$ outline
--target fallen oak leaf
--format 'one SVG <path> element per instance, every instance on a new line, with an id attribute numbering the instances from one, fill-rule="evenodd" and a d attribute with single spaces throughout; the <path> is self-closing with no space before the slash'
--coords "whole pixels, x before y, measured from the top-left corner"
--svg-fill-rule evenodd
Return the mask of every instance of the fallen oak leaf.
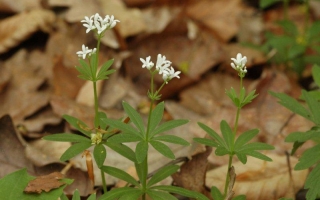
<path id="1" fill-rule="evenodd" d="M 46 175 L 37 177 L 36 179 L 30 181 L 24 190 L 25 193 L 42 193 L 42 191 L 48 192 L 52 190 L 53 189 L 59 188 L 61 186 L 65 184 L 65 183 L 58 181 L 64 178 L 64 175 L 59 172 L 53 172 L 53 173 Z"/>

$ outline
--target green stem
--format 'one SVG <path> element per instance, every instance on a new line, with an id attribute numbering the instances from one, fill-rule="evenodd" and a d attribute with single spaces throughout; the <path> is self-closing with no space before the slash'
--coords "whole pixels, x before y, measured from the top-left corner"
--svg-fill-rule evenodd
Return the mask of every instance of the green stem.
<path id="1" fill-rule="evenodd" d="M 107 193 L 106 182 L 105 175 L 104 177 L 104 172 L 100 169 L 103 186 L 103 189 L 104 193 Z"/>
<path id="2" fill-rule="evenodd" d="M 98 118 L 98 99 L 97 90 L 96 81 L 93 82 L 94 96 L 94 102 L 95 118 L 95 122 Z M 95 124 L 95 128 L 98 128 L 98 124 Z"/>
<path id="3" fill-rule="evenodd" d="M 229 169 L 232 167 L 233 153 L 230 156 L 229 154 L 229 158 L 227 171 L 225 184 L 224 191 L 224 199 L 227 195 L 230 179 Z M 233 136 L 234 140 L 236 135 L 238 124 L 238 123 L 240 115 L 241 105 L 237 108 L 236 118 L 234 126 L 234 129 L 233 131 L 234 137 Z M 243 79 L 244 75 L 242 73 L 240 76 L 240 93 L 243 86 Z M 236 141 L 233 141 L 233 145 L 234 143 Z M 240 95 L 239 96 L 240 98 Z"/>

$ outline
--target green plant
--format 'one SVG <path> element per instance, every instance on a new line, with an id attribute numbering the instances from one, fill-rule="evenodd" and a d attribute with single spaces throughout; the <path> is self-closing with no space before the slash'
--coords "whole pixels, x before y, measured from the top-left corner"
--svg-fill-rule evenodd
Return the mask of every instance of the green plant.
<path id="1" fill-rule="evenodd" d="M 310 24 L 310 18 L 309 1 L 302 1 L 303 5 L 305 8 L 305 20 L 303 29 L 298 28 L 296 24 L 288 18 L 288 8 L 289 0 L 283 0 L 284 14 L 284 19 L 276 23 L 283 29 L 283 34 L 279 35 L 271 32 L 266 32 L 265 37 L 265 43 L 260 46 L 253 46 L 271 57 L 270 61 L 275 64 L 279 65 L 283 64 L 287 69 L 291 69 L 300 75 L 301 75 L 304 69 L 307 64 L 320 64 L 320 62 L 318 58 L 320 54 L 320 41 L 319 36 L 320 22 L 316 21 Z M 279 1 L 271 0 L 260 0 L 260 7 L 265 8 Z"/>
<path id="2" fill-rule="evenodd" d="M 316 91 L 310 92 L 302 90 L 302 98 L 304 102 L 299 102 L 295 99 L 287 95 L 282 93 L 278 93 L 270 92 L 270 94 L 279 99 L 279 103 L 288 109 L 297 114 L 313 122 L 314 126 L 309 130 L 305 132 L 294 132 L 288 135 L 285 140 L 287 142 L 293 142 L 293 148 L 291 154 L 293 155 L 299 147 L 301 147 L 307 140 L 311 140 L 315 142 L 314 146 L 304 152 L 300 158 L 299 161 L 294 168 L 296 170 L 300 170 L 307 169 L 313 166 L 314 167 L 310 174 L 309 174 L 305 183 L 305 189 L 309 189 L 306 196 L 307 200 L 313 200 L 320 195 L 320 190 L 319 192 L 320 184 L 319 180 L 320 176 L 320 155 L 319 157 L 320 149 L 320 111 L 319 113 L 320 105 L 320 91 Z M 312 70 L 314 79 L 317 85 L 320 86 L 320 68 L 318 65 L 314 65 Z"/>
<path id="3" fill-rule="evenodd" d="M 229 181 L 235 179 L 231 177 L 236 175 L 233 173 L 229 173 L 233 171 L 232 162 L 234 155 L 245 165 L 247 161 L 247 156 L 251 156 L 262 160 L 269 161 L 273 161 L 269 158 L 256 150 L 271 150 L 275 148 L 270 145 L 263 143 L 256 142 L 252 143 L 247 143 L 252 139 L 258 134 L 259 130 L 257 129 L 250 130 L 243 133 L 238 137 L 236 138 L 237 131 L 241 108 L 249 103 L 256 97 L 255 90 L 252 91 L 247 94 L 245 89 L 243 86 L 242 81 L 245 76 L 247 72 L 245 65 L 247 61 L 246 56 L 242 57 L 243 56 L 239 53 L 236 58 L 232 58 L 234 63 L 231 63 L 232 68 L 233 68 L 237 71 L 240 78 L 240 92 L 238 96 L 234 89 L 226 90 L 226 93 L 231 100 L 237 108 L 236 118 L 235 123 L 232 129 L 225 120 L 221 121 L 220 126 L 222 137 L 220 136 L 213 130 L 204 124 L 198 122 L 199 126 L 213 139 L 201 138 L 194 138 L 195 141 L 199 143 L 214 147 L 216 148 L 215 153 L 217 156 L 221 156 L 228 155 L 229 159 L 228 165 L 228 169 L 225 184 L 224 192 L 222 194 L 216 187 L 212 187 L 211 190 L 212 197 L 216 200 L 231 199 L 233 193 L 229 188 L 231 183 L 231 190 L 234 183 Z M 245 195 L 241 195 L 234 198 L 235 199 L 245 199 Z"/>

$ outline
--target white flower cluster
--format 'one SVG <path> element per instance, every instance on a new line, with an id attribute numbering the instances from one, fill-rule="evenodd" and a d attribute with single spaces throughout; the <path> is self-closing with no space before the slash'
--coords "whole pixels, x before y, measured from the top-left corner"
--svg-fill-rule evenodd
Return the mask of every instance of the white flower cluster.
<path id="1" fill-rule="evenodd" d="M 242 74 L 246 74 L 247 72 L 246 66 L 245 66 L 247 61 L 247 57 L 245 55 L 243 58 L 241 53 L 238 53 L 236 57 L 237 58 L 231 58 L 232 61 L 233 59 L 233 63 L 231 63 L 231 67 L 237 71 Z"/>
<path id="2" fill-rule="evenodd" d="M 83 44 L 82 47 L 82 51 L 79 51 L 75 53 L 78 55 L 78 56 L 83 58 L 84 59 L 85 59 L 87 54 L 90 56 L 95 53 L 96 53 L 96 48 L 92 49 L 90 49 Z"/>
<path id="3" fill-rule="evenodd" d="M 96 14 L 91 16 L 90 18 L 86 16 L 85 15 L 85 19 L 81 21 L 83 24 L 83 26 L 87 28 L 86 33 L 90 32 L 90 30 L 96 30 L 98 34 L 100 34 L 104 32 L 105 30 L 113 28 L 116 24 L 117 22 L 121 22 L 120 21 L 115 19 L 113 15 L 109 16 L 110 15 L 106 15 L 105 18 L 102 18 L 97 12 Z"/>
<path id="4" fill-rule="evenodd" d="M 161 55 L 162 54 L 158 54 L 157 59 L 156 65 L 156 69 L 159 73 L 161 75 L 162 73 L 162 76 L 163 80 L 167 83 L 172 79 L 176 77 L 176 78 L 180 78 L 179 75 L 182 72 L 178 71 L 175 71 L 173 67 L 171 66 L 170 68 L 170 66 L 172 62 L 168 60 L 166 60 L 166 57 Z M 145 59 L 140 58 L 140 61 L 143 63 L 142 68 L 147 68 L 149 71 L 154 65 L 154 64 L 151 60 L 150 62 L 151 56 L 149 56 Z"/>

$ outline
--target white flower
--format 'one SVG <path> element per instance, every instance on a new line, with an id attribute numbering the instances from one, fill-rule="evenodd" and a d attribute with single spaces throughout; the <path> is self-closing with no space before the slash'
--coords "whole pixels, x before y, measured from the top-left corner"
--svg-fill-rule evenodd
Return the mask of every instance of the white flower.
<path id="1" fill-rule="evenodd" d="M 91 55 L 96 53 L 96 48 L 92 49 L 92 50 L 89 54 L 90 57 Z"/>
<path id="2" fill-rule="evenodd" d="M 92 50 L 87 47 L 83 44 L 82 47 L 82 51 L 79 51 L 75 53 L 79 55 L 78 56 L 83 58 L 84 59 L 85 59 L 87 54 L 91 55 L 92 51 Z"/>
<path id="3" fill-rule="evenodd" d="M 231 58 L 232 61 L 233 59 L 233 63 L 231 63 L 231 67 L 237 71 L 243 74 L 247 73 L 246 65 L 245 67 L 247 61 L 247 57 L 245 55 L 243 58 L 241 53 L 238 53 L 236 57 L 237 58 Z"/>
<path id="4" fill-rule="evenodd" d="M 164 72 L 163 70 L 163 77 L 162 77 L 165 82 L 168 83 L 168 81 L 176 77 L 176 78 L 180 78 L 179 75 L 181 73 L 180 71 L 176 71 L 176 73 L 173 67 L 170 68 L 172 69 L 167 68 Z"/>
<path id="5" fill-rule="evenodd" d="M 114 19 L 114 17 L 115 16 L 111 15 L 112 16 L 106 15 L 103 21 L 103 23 L 107 24 L 107 27 L 110 29 L 114 27 L 115 27 L 116 23 L 121 21 Z"/>
<path id="6" fill-rule="evenodd" d="M 145 67 L 149 70 L 154 66 L 154 63 L 150 61 L 151 57 L 152 56 L 148 56 L 145 60 L 141 58 L 140 59 L 141 62 L 143 63 L 142 68 L 146 68 Z"/>
<path id="7" fill-rule="evenodd" d="M 166 61 L 166 57 L 161 55 L 162 54 L 158 54 L 157 58 L 156 67 L 156 68 L 159 72 L 159 74 L 163 74 L 163 72 L 167 70 L 171 64 L 171 62 L 167 60 Z"/>
<path id="8" fill-rule="evenodd" d="M 90 30 L 94 30 L 96 28 L 93 24 L 93 17 L 95 16 L 91 16 L 90 18 L 86 16 L 85 15 L 85 19 L 80 22 L 83 22 L 83 26 L 87 28 L 86 32 L 87 34 Z"/>

